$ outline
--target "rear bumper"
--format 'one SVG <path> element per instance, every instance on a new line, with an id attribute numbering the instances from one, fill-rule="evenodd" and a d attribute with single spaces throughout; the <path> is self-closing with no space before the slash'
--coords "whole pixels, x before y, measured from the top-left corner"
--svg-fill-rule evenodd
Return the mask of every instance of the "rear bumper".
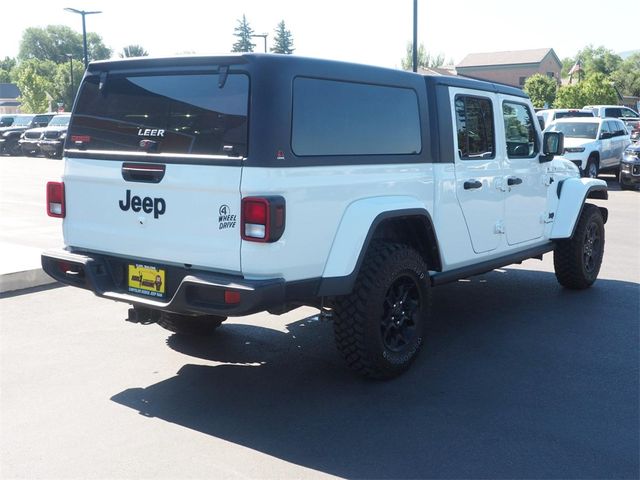
<path id="1" fill-rule="evenodd" d="M 63 250 L 44 251 L 41 258 L 42 266 L 45 272 L 61 283 L 93 291 L 98 296 L 139 306 L 178 313 L 203 314 L 211 314 L 223 316 L 241 316 L 268 310 L 278 310 L 296 297 L 301 299 L 317 291 L 318 281 L 313 280 L 291 284 L 280 278 L 264 280 L 248 280 L 239 276 L 220 274 L 177 267 L 166 267 L 167 275 L 171 280 L 167 285 L 167 297 L 163 300 L 145 297 L 128 292 L 126 266 L 135 261 L 81 252 L 71 252 Z M 237 303 L 225 303 L 225 292 L 234 292 L 233 297 Z"/>

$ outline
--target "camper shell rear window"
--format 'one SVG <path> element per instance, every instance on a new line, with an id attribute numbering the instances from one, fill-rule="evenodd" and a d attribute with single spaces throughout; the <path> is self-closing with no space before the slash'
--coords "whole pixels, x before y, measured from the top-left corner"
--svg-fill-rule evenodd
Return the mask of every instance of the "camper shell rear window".
<path id="1" fill-rule="evenodd" d="M 245 74 L 225 72 L 218 73 L 169 73 L 104 74 L 87 76 L 84 80 L 75 106 L 65 148 L 109 152 L 140 152 L 182 155 L 201 155 L 235 157 L 247 157 L 248 125 L 249 77 Z"/>

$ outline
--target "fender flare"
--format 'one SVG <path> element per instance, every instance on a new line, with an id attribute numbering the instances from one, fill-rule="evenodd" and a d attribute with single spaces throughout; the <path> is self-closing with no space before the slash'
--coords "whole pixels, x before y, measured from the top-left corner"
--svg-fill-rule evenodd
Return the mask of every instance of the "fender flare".
<path id="1" fill-rule="evenodd" d="M 351 204 L 346 210 L 340 222 L 326 262 L 318 292 L 318 296 L 329 296 L 346 294 L 351 292 L 360 269 L 366 252 L 377 228 L 383 221 L 394 218 L 422 216 L 435 235 L 434 224 L 425 204 L 412 197 L 395 196 L 393 197 L 378 197 L 359 200 Z"/>
<path id="2" fill-rule="evenodd" d="M 552 240 L 569 238 L 573 236 L 579 218 L 587 198 L 601 199 L 606 200 L 608 197 L 607 185 L 605 181 L 597 179 L 583 178 L 571 178 L 561 181 L 558 185 L 557 193 L 559 200 L 558 207 L 555 213 L 553 226 L 550 235 Z M 605 223 L 607 219 L 607 210 L 602 208 Z"/>

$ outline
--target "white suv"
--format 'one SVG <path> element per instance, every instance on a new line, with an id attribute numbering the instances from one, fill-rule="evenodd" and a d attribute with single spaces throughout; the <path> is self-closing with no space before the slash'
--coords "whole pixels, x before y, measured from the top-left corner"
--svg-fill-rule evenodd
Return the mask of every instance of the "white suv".
<path id="1" fill-rule="evenodd" d="M 640 123 L 640 116 L 637 112 L 630 108 L 618 105 L 591 105 L 583 107 L 583 109 L 592 111 L 594 116 L 602 118 L 616 118 L 622 120 L 631 134 L 635 127 L 637 130 Z"/>
<path id="2" fill-rule="evenodd" d="M 518 88 L 461 78 L 424 76 L 403 71 L 293 56 L 249 54 L 213 57 L 146 58 L 90 63 L 76 99 L 64 150 L 65 166 L 63 180 L 47 184 L 48 215 L 63 218 L 64 249 L 44 253 L 41 261 L 46 272 L 63 283 L 91 290 L 98 296 L 131 304 L 129 320 L 157 324 L 177 333 L 209 334 L 227 318 L 265 311 L 278 314 L 307 304 L 321 309 L 333 318 L 336 345 L 351 368 L 368 377 L 390 377 L 405 371 L 424 345 L 432 287 L 554 251 L 555 274 L 562 286 L 584 290 L 596 281 L 603 254 L 607 210 L 585 202 L 587 198 L 607 198 L 605 181 L 580 178 L 574 165 L 553 155 L 562 152 L 562 133 L 541 131 L 528 97 Z"/>
<path id="3" fill-rule="evenodd" d="M 565 138 L 563 157 L 578 166 L 582 175 L 594 178 L 602 171 L 608 170 L 618 172 L 625 148 L 631 143 L 629 134 L 624 124 L 619 120 L 611 118 L 599 118 L 568 118 L 557 120 L 547 127 L 547 131 L 563 133 Z"/>

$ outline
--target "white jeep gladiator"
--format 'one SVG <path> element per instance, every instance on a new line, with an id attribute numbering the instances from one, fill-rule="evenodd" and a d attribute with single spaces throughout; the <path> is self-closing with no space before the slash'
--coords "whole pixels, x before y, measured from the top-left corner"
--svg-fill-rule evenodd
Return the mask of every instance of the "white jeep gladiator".
<path id="1" fill-rule="evenodd" d="M 64 249 L 42 254 L 43 269 L 60 282 L 93 291 L 98 296 L 131 304 L 129 320 L 153 323 L 182 334 L 209 334 L 227 318 L 263 311 L 280 314 L 304 304 L 331 312 L 337 346 L 351 368 L 368 377 L 389 378 L 407 370 L 423 343 L 432 287 L 552 252 L 557 279 L 566 288 L 583 289 L 595 282 L 603 256 L 606 209 L 584 202 L 588 198 L 607 199 L 606 182 L 582 177 L 573 163 L 554 156 L 563 153 L 563 133 L 542 133 L 530 101 L 520 89 L 457 77 L 420 75 L 396 70 L 292 56 L 247 54 L 227 56 L 131 59 L 90 63 L 73 109 L 64 151 L 65 166 L 62 180 L 47 184 L 47 213 L 63 219 Z"/>

